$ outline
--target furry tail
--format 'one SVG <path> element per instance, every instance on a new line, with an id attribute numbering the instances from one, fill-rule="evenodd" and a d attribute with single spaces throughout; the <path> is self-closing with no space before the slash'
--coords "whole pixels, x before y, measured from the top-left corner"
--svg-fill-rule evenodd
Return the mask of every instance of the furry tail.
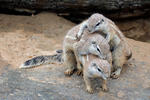
<path id="1" fill-rule="evenodd" d="M 62 53 L 58 53 L 58 54 L 46 56 L 38 56 L 26 61 L 26 62 L 23 63 L 19 68 L 25 69 L 26 68 L 30 68 L 45 64 L 47 64 L 52 63 L 50 64 L 55 63 L 62 63 L 63 61 L 62 57 Z"/>

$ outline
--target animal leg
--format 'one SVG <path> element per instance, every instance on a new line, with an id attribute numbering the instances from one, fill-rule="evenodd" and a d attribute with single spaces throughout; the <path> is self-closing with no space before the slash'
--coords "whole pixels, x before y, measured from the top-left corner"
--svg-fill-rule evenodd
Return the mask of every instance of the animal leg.
<path id="1" fill-rule="evenodd" d="M 111 75 L 111 77 L 115 79 L 119 77 L 122 70 L 123 65 L 125 64 L 127 60 L 124 52 L 124 48 L 121 46 L 117 48 L 112 52 L 113 63 L 114 71 Z"/>
<path id="2" fill-rule="evenodd" d="M 109 88 L 108 90 L 107 84 L 107 80 L 103 80 L 102 85 L 102 89 L 104 92 L 108 92 Z"/>
<path id="3" fill-rule="evenodd" d="M 87 92 L 92 93 L 93 93 L 93 90 L 91 86 L 91 81 L 84 73 L 84 78 L 83 76 L 85 83 Z"/>
<path id="4" fill-rule="evenodd" d="M 67 70 L 63 73 L 66 75 L 70 75 L 68 76 L 72 75 L 75 69 L 76 64 L 76 60 L 73 52 L 69 51 L 65 51 L 67 52 L 64 52 L 64 63 L 66 67 L 67 65 Z"/>

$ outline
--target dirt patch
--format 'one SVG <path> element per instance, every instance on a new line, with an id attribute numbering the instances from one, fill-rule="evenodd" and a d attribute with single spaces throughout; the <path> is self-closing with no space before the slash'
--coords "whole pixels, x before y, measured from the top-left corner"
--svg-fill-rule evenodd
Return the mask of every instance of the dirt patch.
<path id="1" fill-rule="evenodd" d="M 1 55 L 3 58 L 5 60 L 15 67 L 16 68 L 24 61 L 32 57 L 39 55 L 45 55 L 49 54 L 54 53 L 56 49 L 60 49 L 62 48 L 62 44 L 63 38 L 67 31 L 67 30 L 71 28 L 74 24 L 61 18 L 54 14 L 44 13 L 38 15 L 31 17 L 33 16 L 23 16 L 5 15 L 1 14 L 0 17 L 1 22 L 0 27 L 0 51 Z"/>

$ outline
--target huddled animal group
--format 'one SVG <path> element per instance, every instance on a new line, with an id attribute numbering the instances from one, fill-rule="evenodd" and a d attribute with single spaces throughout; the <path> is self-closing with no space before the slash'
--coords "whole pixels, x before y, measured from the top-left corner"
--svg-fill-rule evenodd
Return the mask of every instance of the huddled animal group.
<path id="1" fill-rule="evenodd" d="M 27 61 L 19 67 L 22 68 L 30 68 L 38 65 L 57 62 L 63 62 L 64 66 L 67 67 L 66 71 L 64 73 L 69 76 L 73 74 L 77 69 L 77 75 L 83 74 L 84 82 L 85 80 L 86 90 L 90 93 L 94 92 L 93 91 L 91 84 L 91 79 L 96 78 L 100 78 L 103 80 L 102 83 L 102 90 L 104 91 L 108 91 L 107 84 L 107 79 L 110 77 L 114 78 L 118 78 L 122 70 L 123 65 L 127 62 L 127 60 L 131 58 L 132 54 L 131 50 L 128 44 L 124 35 L 123 34 L 115 24 L 115 23 L 101 14 L 97 13 L 96 13 L 92 15 L 87 19 L 80 24 L 75 26 L 71 29 L 69 30 L 64 39 L 63 46 L 63 50 L 58 50 L 56 55 L 46 56 L 39 56 Z"/>

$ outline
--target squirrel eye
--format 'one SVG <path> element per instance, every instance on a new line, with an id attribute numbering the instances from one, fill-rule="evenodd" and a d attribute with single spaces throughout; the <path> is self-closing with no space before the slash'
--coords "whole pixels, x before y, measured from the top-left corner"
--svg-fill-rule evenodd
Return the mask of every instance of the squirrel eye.
<path id="1" fill-rule="evenodd" d="M 98 48 L 97 47 L 97 51 L 101 53 L 100 49 Z"/>
<path id="2" fill-rule="evenodd" d="M 99 72 L 102 72 L 101 69 L 97 68 Z"/>
<path id="3" fill-rule="evenodd" d="M 104 22 L 104 19 L 102 19 L 101 22 Z"/>
<path id="4" fill-rule="evenodd" d="M 86 28 L 88 28 L 87 24 L 85 27 Z"/>
<path id="5" fill-rule="evenodd" d="M 92 44 L 96 44 L 96 41 L 92 41 Z"/>
<path id="6" fill-rule="evenodd" d="M 99 22 L 95 25 L 98 26 L 100 25 L 100 22 Z"/>

